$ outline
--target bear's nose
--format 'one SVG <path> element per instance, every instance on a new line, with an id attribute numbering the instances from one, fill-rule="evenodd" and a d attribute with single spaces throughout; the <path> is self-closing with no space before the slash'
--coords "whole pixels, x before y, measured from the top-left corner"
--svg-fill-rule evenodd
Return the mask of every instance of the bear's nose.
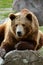
<path id="1" fill-rule="evenodd" d="M 19 31 L 17 32 L 18 36 L 21 36 L 21 31 Z"/>

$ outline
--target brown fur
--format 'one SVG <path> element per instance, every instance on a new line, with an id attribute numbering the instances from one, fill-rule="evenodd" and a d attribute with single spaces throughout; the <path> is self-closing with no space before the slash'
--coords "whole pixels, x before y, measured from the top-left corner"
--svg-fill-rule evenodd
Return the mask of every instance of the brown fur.
<path id="1" fill-rule="evenodd" d="M 35 42 L 36 41 L 28 40 L 30 41 L 26 40 L 25 41 L 23 40 L 21 41 L 15 45 L 15 49 L 22 50 L 26 50 L 24 49 L 32 50 L 30 49 L 34 50 L 36 45 Z M 41 36 L 39 42 L 39 44 L 36 50 L 39 50 L 43 45 L 43 33 L 39 32 L 42 34 L 40 34 Z"/>
<path id="2" fill-rule="evenodd" d="M 43 44 L 43 33 L 42 33 L 39 31 L 39 24 L 38 24 L 38 21 L 35 15 L 34 14 L 26 9 L 23 9 L 21 12 L 15 14 L 11 14 L 9 16 L 10 19 L 6 21 L 8 21 L 0 25 L 0 43 L 1 43 L 1 48 L 4 48 L 6 50 L 7 53 L 9 51 L 13 49 L 15 49 L 15 45 L 18 44 L 18 42 L 20 42 L 20 41 L 25 41 L 27 43 L 28 42 L 28 44 L 23 43 L 22 47 L 23 46 L 23 49 L 24 47 L 27 47 L 28 49 L 30 48 L 31 50 L 36 50 L 39 49 L 42 45 Z M 16 32 L 16 27 L 17 25 L 23 25 L 23 28 L 24 28 L 25 34 L 22 36 L 22 38 L 18 38 L 16 37 L 16 33 L 15 32 Z M 17 46 L 17 49 L 19 45 Z M 21 50 L 21 47 L 20 47 Z M 24 25 L 25 24 L 25 26 Z M 30 42 L 30 41 L 32 41 Z M 39 42 L 39 41 L 41 41 Z M 31 44 L 29 45 L 29 44 Z M 26 46 L 26 45 L 28 45 Z M 34 45 L 32 46 L 32 45 Z M 29 14 L 29 15 L 28 14 Z M 21 43 L 20 43 L 21 44 Z M 27 46 L 28 46 L 28 47 Z M 30 47 L 29 47 L 30 46 Z"/>

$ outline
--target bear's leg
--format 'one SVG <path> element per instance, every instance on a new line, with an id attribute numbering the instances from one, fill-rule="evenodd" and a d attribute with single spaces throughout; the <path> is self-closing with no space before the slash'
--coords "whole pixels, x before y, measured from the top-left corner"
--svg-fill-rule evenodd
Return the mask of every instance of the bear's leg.
<path id="1" fill-rule="evenodd" d="M 30 50 L 34 50 L 35 46 L 34 42 L 35 43 L 36 42 L 30 41 L 32 42 L 28 41 L 22 41 L 18 42 L 15 46 L 15 49 L 20 50 L 26 50 L 26 49 Z"/>
<path id="2" fill-rule="evenodd" d="M 7 32 L 4 37 L 5 37 L 1 44 L 0 48 L 0 52 L 2 51 L 3 52 L 3 48 L 5 50 L 4 54 L 5 53 L 6 53 L 14 48 L 14 44 L 11 37 Z M 2 57 L 6 54 L 3 55 L 3 53 L 2 53 Z M 1 53 L 0 54 L 1 57 Z"/>
<path id="3" fill-rule="evenodd" d="M 1 43 L 4 39 L 4 33 L 5 29 L 4 25 L 0 25 L 0 46 L 1 44 Z"/>
<path id="4" fill-rule="evenodd" d="M 43 35 L 42 33 L 39 41 L 39 44 L 37 48 L 37 50 L 41 48 L 43 45 Z"/>

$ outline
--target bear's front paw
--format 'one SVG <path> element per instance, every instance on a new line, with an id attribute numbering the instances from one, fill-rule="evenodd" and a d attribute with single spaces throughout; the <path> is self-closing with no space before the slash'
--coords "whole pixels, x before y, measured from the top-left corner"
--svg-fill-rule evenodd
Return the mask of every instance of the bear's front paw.
<path id="1" fill-rule="evenodd" d="M 29 48 L 29 43 L 25 41 L 21 41 L 15 45 L 15 49 L 20 50 L 25 50 Z"/>
<path id="2" fill-rule="evenodd" d="M 35 47 L 33 43 L 35 42 L 23 41 L 21 41 L 15 45 L 15 49 L 20 50 L 26 50 L 26 49 L 30 50 L 34 50 L 34 46 Z"/>
<path id="3" fill-rule="evenodd" d="M 6 53 L 5 49 L 4 49 L 0 47 L 0 57 L 2 57 L 3 58 Z"/>

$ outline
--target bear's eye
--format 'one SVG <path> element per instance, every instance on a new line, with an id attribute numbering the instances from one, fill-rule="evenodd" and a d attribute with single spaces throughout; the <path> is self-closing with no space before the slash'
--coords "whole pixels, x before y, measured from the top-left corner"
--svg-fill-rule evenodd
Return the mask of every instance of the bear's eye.
<path id="1" fill-rule="evenodd" d="M 25 24 L 22 24 L 23 27 L 25 27 Z"/>
<path id="2" fill-rule="evenodd" d="M 18 25 L 19 24 L 14 25 L 17 27 Z"/>

